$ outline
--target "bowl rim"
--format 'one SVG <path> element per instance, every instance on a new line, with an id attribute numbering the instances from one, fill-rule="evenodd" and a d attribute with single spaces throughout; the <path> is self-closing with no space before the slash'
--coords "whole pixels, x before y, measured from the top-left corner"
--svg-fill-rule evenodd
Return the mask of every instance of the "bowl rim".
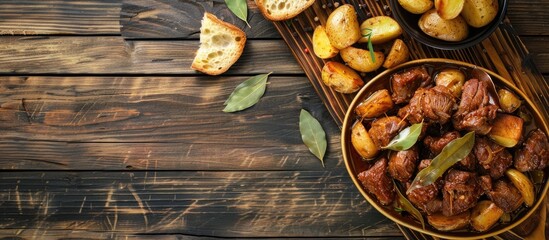
<path id="1" fill-rule="evenodd" d="M 484 28 L 477 36 L 476 38 L 468 38 L 462 41 L 454 42 L 441 40 L 434 38 L 411 26 L 411 23 L 405 19 L 399 14 L 396 12 L 407 11 L 395 0 L 391 0 L 390 3 L 392 15 L 412 39 L 416 40 L 427 46 L 443 50 L 457 50 L 470 47 L 475 45 L 492 35 L 492 34 L 501 24 L 505 17 L 508 6 L 508 0 L 497 1 L 502 3 L 496 16 L 489 25 L 479 28 L 480 29 Z M 421 14 L 415 14 L 411 13 L 409 14 L 421 16 Z M 395 10 L 395 8 L 399 8 L 399 10 Z M 417 21 L 413 23 L 417 25 Z M 473 28 L 470 25 L 469 28 Z"/>
<path id="2" fill-rule="evenodd" d="M 363 197 L 378 211 L 391 220 L 396 223 L 422 233 L 441 238 L 452 239 L 471 239 L 488 238 L 510 230 L 519 225 L 534 213 L 546 197 L 538 198 L 533 206 L 528 210 L 524 216 L 505 227 L 498 230 L 484 233 L 479 232 L 479 235 L 463 236 L 455 236 L 460 232 L 452 232 L 434 231 L 430 229 L 424 229 L 420 227 L 401 220 L 388 213 L 385 208 L 372 198 L 365 191 L 358 179 L 353 173 L 350 162 L 347 141 L 344 140 L 350 137 L 349 130 L 353 123 L 351 117 L 353 114 L 354 109 L 363 98 L 365 93 L 371 85 L 375 84 L 380 79 L 388 75 L 406 68 L 423 64 L 428 64 L 432 63 L 441 64 L 448 64 L 471 68 L 478 68 L 488 73 L 491 77 L 495 78 L 520 96 L 530 107 L 534 115 L 539 116 L 541 122 L 537 124 L 547 135 L 549 128 L 547 122 L 543 117 L 537 106 L 532 102 L 528 96 L 508 80 L 502 77 L 496 73 L 485 68 L 466 62 L 456 60 L 440 58 L 427 58 L 423 59 L 413 60 L 384 71 L 372 78 L 355 96 L 347 109 L 341 130 L 341 143 L 342 153 L 347 172 L 351 178 L 355 186 L 360 192 Z M 539 196 L 546 196 L 549 188 L 549 180 L 547 180 Z"/>

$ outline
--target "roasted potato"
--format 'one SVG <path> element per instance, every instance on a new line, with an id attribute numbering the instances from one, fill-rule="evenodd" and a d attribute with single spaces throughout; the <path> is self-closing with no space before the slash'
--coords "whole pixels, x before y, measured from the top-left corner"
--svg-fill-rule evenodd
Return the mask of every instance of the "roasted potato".
<path id="1" fill-rule="evenodd" d="M 339 53 L 339 49 L 335 48 L 330 42 L 325 30 L 325 28 L 321 25 L 320 25 L 315 28 L 312 39 L 313 47 L 314 52 L 316 56 L 322 59 L 326 59 L 331 58 L 335 56 Z"/>
<path id="2" fill-rule="evenodd" d="M 433 8 L 422 15 L 418 23 L 421 30 L 428 35 L 435 38 L 447 41 L 451 41 L 453 42 L 460 41 L 466 39 L 469 33 L 467 22 L 460 16 L 450 20 L 446 20 L 442 18 L 437 14 L 436 9 Z"/>
<path id="3" fill-rule="evenodd" d="M 361 37 L 361 33 L 360 28 L 355 10 L 353 6 L 349 4 L 344 4 L 333 11 L 329 16 L 326 23 L 326 32 L 331 44 L 338 49 L 343 49 L 357 42 Z"/>
<path id="4" fill-rule="evenodd" d="M 353 47 L 347 47 L 347 48 L 340 50 L 340 55 L 343 60 L 347 65 L 356 70 L 362 72 L 371 72 L 376 70 L 381 67 L 384 61 L 385 57 L 382 52 L 376 51 L 374 53 L 375 60 L 372 59 L 369 50 L 362 49 Z"/>
<path id="5" fill-rule="evenodd" d="M 485 26 L 495 19 L 499 10 L 498 0 L 465 0 L 465 1 L 461 15 L 470 26 L 478 28 Z"/>
<path id="6" fill-rule="evenodd" d="M 513 112 L 521 106 L 521 100 L 513 93 L 505 89 L 499 89 L 498 92 L 500 107 L 502 110 L 508 113 L 512 113 Z"/>
<path id="7" fill-rule="evenodd" d="M 440 17 L 447 20 L 456 18 L 461 12 L 462 11 L 465 0 L 435 0 L 434 5 Z"/>
<path id="8" fill-rule="evenodd" d="M 391 68 L 407 61 L 409 57 L 410 54 L 409 49 L 402 39 L 396 39 L 395 40 L 382 66 L 386 68 Z"/>
<path id="9" fill-rule="evenodd" d="M 352 93 L 357 91 L 365 84 L 359 74 L 349 67 L 345 65 L 338 62 L 331 61 L 326 63 L 322 69 L 321 74 L 323 82 L 328 86 L 333 88 L 336 91 L 342 93 Z"/>
<path id="10" fill-rule="evenodd" d="M 398 0 L 399 4 L 406 10 L 411 13 L 416 14 L 422 14 L 429 10 L 433 7 L 433 1 L 431 0 Z"/>
<path id="11" fill-rule="evenodd" d="M 465 74 L 461 71 L 457 69 L 453 68 L 446 68 L 439 72 L 435 77 L 435 81 L 436 85 L 443 86 L 447 87 L 449 89 L 453 96 L 458 98 L 461 97 L 462 88 L 464 84 L 465 80 Z"/>
<path id="12" fill-rule="evenodd" d="M 366 19 L 360 26 L 362 34 L 362 38 L 359 39 L 359 42 L 368 42 L 368 38 L 374 44 L 378 44 L 382 43 L 387 42 L 396 38 L 402 34 L 402 29 L 396 20 L 388 16 L 377 16 Z M 371 37 L 367 37 L 368 33 Z"/>
<path id="13" fill-rule="evenodd" d="M 520 192 L 524 200 L 524 203 L 528 206 L 532 206 L 534 203 L 535 198 L 534 187 L 532 183 L 527 176 L 515 169 L 511 168 L 506 171 L 506 176 L 510 179 L 513 184 Z"/>
<path id="14" fill-rule="evenodd" d="M 360 121 L 357 121 L 353 126 L 351 132 L 351 142 L 353 146 L 360 156 L 365 159 L 369 160 L 374 158 L 379 152 L 379 150 L 371 138 L 368 132 Z"/>
<path id="15" fill-rule="evenodd" d="M 495 118 L 491 129 L 487 136 L 492 139 L 492 140 L 502 146 L 510 148 L 515 146 L 519 141 L 521 139 L 524 122 L 522 118 L 512 115 L 508 114 L 497 114 L 496 118 Z"/>
<path id="16" fill-rule="evenodd" d="M 477 204 L 473 209 L 471 215 L 471 226 L 476 230 L 482 232 L 487 230 L 497 222 L 504 213 L 504 211 L 496 205 L 496 204 L 489 200 L 484 200 L 477 203 Z"/>
<path id="17" fill-rule="evenodd" d="M 395 106 L 393 102 L 390 94 L 387 89 L 383 89 L 374 92 L 366 99 L 359 104 L 355 109 L 356 114 L 364 118 L 372 118 L 377 117 L 382 115 Z"/>
<path id="18" fill-rule="evenodd" d="M 467 211 L 460 214 L 453 216 L 446 216 L 441 213 L 437 213 L 427 216 L 427 219 L 430 225 L 437 229 L 441 231 L 450 231 L 464 228 L 469 225 L 470 219 L 470 213 L 471 212 Z"/>

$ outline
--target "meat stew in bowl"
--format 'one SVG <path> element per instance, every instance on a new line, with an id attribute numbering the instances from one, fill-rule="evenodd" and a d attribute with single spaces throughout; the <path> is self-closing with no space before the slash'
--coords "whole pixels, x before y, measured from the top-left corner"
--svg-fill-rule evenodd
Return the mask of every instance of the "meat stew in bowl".
<path id="1" fill-rule="evenodd" d="M 477 76 L 475 72 L 481 69 L 471 64 L 445 59 L 424 59 L 410 62 L 380 74 L 365 86 L 353 100 L 345 118 L 342 136 L 343 154 L 349 173 L 355 184 L 367 200 L 383 214 L 400 224 L 431 235 L 446 238 L 475 238 L 492 236 L 512 228 L 528 217 L 540 203 L 547 190 L 547 181 L 549 154 L 549 144 L 547 138 L 547 125 L 537 109 L 525 95 L 501 77 L 485 69 L 495 82 Z"/>

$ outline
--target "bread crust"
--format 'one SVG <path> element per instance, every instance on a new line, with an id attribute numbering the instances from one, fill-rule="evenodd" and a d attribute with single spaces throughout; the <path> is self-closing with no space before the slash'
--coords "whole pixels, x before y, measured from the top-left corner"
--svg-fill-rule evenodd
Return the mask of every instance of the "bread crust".
<path id="1" fill-rule="evenodd" d="M 305 10 L 312 5 L 315 1 L 316 0 L 308 0 L 307 3 L 297 10 L 290 13 L 280 14 L 275 14 L 269 13 L 268 9 L 266 8 L 265 3 L 266 0 L 255 0 L 255 2 L 258 7 L 260 11 L 264 16 L 266 18 L 272 21 L 281 21 L 290 19 L 296 16 Z M 285 0 L 288 1 L 296 1 L 294 0 Z"/>
<path id="2" fill-rule="evenodd" d="M 211 13 L 205 12 L 204 19 L 208 19 L 218 26 L 221 26 L 230 32 L 233 37 L 240 37 L 241 39 L 236 45 L 236 49 L 231 49 L 236 53 L 224 63 L 224 67 L 220 69 L 209 68 L 205 68 L 203 64 L 197 61 L 197 57 L 196 55 L 190 68 L 211 75 L 218 75 L 223 73 L 227 71 L 240 57 L 243 52 L 246 41 L 246 35 L 241 29 L 234 25 L 227 22 L 221 20 Z"/>

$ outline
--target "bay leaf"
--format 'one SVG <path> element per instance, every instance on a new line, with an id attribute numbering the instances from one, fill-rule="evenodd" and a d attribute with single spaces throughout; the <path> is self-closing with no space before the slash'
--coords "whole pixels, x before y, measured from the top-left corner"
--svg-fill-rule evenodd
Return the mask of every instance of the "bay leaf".
<path id="1" fill-rule="evenodd" d="M 225 112 L 234 112 L 243 110 L 252 106 L 256 104 L 263 95 L 265 91 L 268 77 L 272 72 L 267 74 L 262 74 L 254 76 L 239 84 L 224 103 L 225 107 L 223 110 Z"/>
<path id="2" fill-rule="evenodd" d="M 398 194 L 398 198 L 396 203 L 399 210 L 402 211 L 402 210 L 407 212 L 412 215 L 412 216 L 418 220 L 419 220 L 422 225 L 423 229 L 425 229 L 425 224 L 424 219 L 421 213 L 400 191 L 400 190 L 394 180 L 393 181 L 396 193 Z"/>
<path id="3" fill-rule="evenodd" d="M 407 150 L 413 146 L 416 143 L 419 136 L 422 130 L 423 124 L 423 122 L 419 123 L 417 123 L 410 126 L 404 129 L 396 136 L 391 140 L 387 146 L 381 148 L 385 149 L 388 149 L 396 151 L 400 151 Z"/>
<path id="4" fill-rule="evenodd" d="M 314 154 L 321 162 L 324 168 L 324 161 L 323 159 L 326 151 L 327 145 L 326 137 L 325 132 L 319 122 L 306 110 L 302 109 L 300 113 L 299 124 L 300 131 L 302 139 L 304 143 L 308 148 L 310 152 Z"/>
<path id="5" fill-rule="evenodd" d="M 247 20 L 248 11 L 247 4 L 247 0 L 225 0 L 225 2 L 227 6 L 235 15 L 246 23 L 249 28 L 251 28 Z"/>
<path id="6" fill-rule="evenodd" d="M 444 172 L 458 162 L 465 158 L 471 151 L 474 145 L 475 141 L 475 132 L 469 132 L 464 136 L 460 138 L 455 139 L 448 143 L 443 149 L 440 154 L 433 158 L 429 166 L 419 172 L 414 179 L 407 191 L 409 193 L 414 190 L 431 184 L 444 174 Z"/>

